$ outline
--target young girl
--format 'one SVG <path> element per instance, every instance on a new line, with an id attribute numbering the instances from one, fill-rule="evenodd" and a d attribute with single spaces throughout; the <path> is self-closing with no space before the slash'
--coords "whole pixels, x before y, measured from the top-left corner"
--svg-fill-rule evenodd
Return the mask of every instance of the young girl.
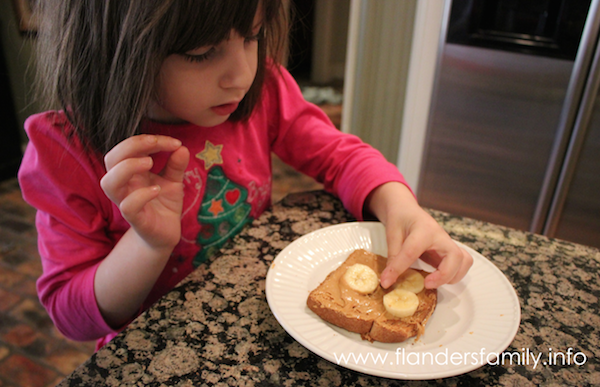
<path id="1" fill-rule="evenodd" d="M 99 348 L 140 313 L 179 282 L 270 205 L 272 151 L 290 165 L 322 182 L 327 190 L 339 196 L 353 216 L 374 215 L 386 225 L 390 261 L 380 280 L 386 288 L 419 256 L 439 269 L 425 281 L 429 289 L 461 280 L 473 261 L 417 203 L 399 171 L 376 151 L 355 137 L 338 131 L 319 108 L 304 101 L 294 80 L 279 63 L 287 27 L 281 0 L 46 0 L 41 3 L 38 59 L 46 96 L 62 109 L 31 116 L 25 125 L 30 140 L 19 176 L 24 198 L 38 210 L 36 218 L 44 272 L 38 282 L 39 296 L 60 332 L 75 340 L 98 339 Z"/>

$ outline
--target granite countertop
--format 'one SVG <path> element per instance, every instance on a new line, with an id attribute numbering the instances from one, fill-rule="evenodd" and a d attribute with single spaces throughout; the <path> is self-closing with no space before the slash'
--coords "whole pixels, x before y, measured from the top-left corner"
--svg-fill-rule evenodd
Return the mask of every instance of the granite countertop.
<path id="1" fill-rule="evenodd" d="M 486 365 L 469 373 L 441 380 L 403 381 L 365 375 L 331 363 L 310 352 L 288 335 L 273 316 L 265 298 L 265 279 L 268 268 L 278 253 L 292 241 L 307 233 L 330 225 L 354 220 L 335 197 L 320 191 L 290 195 L 256 220 L 219 254 L 200 267 L 150 309 L 137 318 L 130 326 L 63 381 L 59 386 L 213 386 L 389 386 L 400 385 L 419 386 L 433 384 L 527 386 L 532 385 L 600 385 L 600 350 L 598 298 L 600 294 L 600 250 L 435 211 L 429 211 L 455 239 L 473 248 L 491 261 L 505 274 L 516 290 L 521 306 L 521 323 L 517 334 L 507 351 L 521 351 L 526 348 L 547 358 L 548 352 L 557 351 L 579 353 L 577 363 L 553 365 Z"/>

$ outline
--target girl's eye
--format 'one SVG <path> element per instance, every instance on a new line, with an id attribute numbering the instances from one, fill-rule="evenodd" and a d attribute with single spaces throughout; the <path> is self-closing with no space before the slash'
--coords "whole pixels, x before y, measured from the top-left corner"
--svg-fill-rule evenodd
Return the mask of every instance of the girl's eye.
<path id="1" fill-rule="evenodd" d="M 188 53 L 183 54 L 184 58 L 189 61 L 198 63 L 209 59 L 213 56 L 215 52 L 215 47 L 211 48 L 206 52 L 205 53 L 196 55 L 192 54 L 186 54 Z"/>
<path id="2" fill-rule="evenodd" d="M 245 38 L 245 41 L 249 43 L 250 42 L 259 41 L 262 37 L 262 28 L 256 35 L 250 36 Z"/>

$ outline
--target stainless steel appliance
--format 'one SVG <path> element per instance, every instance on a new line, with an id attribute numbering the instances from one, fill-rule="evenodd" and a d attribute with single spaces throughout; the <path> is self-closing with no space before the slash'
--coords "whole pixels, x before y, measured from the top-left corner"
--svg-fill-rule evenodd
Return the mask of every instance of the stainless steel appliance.
<path id="1" fill-rule="evenodd" d="M 453 0 L 446 13 L 446 34 L 440 57 L 418 195 L 423 206 L 600 247 L 600 100 L 597 95 L 600 78 L 598 35 L 600 24 L 599 0 Z"/>

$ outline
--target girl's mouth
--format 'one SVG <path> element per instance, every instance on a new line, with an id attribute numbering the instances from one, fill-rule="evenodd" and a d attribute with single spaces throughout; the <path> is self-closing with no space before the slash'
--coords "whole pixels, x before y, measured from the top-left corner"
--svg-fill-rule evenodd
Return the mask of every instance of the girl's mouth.
<path id="1" fill-rule="evenodd" d="M 235 102 L 237 103 L 229 103 L 216 106 L 212 107 L 211 109 L 218 115 L 219 115 L 223 116 L 232 114 L 237 108 L 239 104 L 239 103 Z"/>

